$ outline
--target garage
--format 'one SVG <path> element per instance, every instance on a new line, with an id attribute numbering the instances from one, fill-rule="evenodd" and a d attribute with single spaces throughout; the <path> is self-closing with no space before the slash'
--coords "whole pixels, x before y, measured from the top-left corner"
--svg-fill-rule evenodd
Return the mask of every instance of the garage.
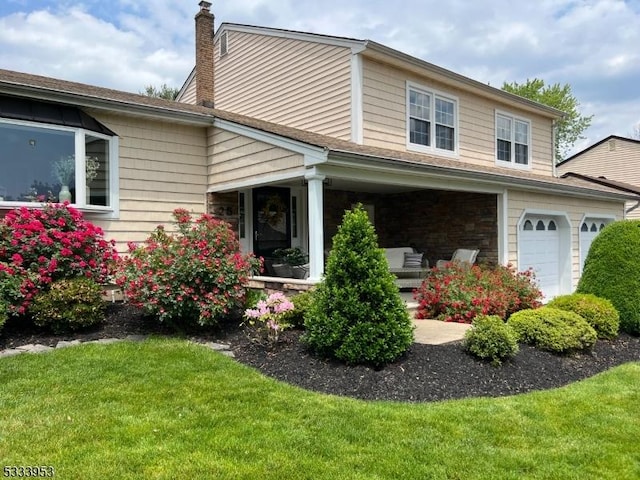
<path id="1" fill-rule="evenodd" d="M 520 270 L 534 269 L 537 281 L 546 301 L 567 291 L 567 279 L 570 290 L 570 269 L 567 273 L 568 243 L 568 222 L 564 216 L 525 215 L 519 226 L 519 259 L 518 264 Z"/>
<path id="2" fill-rule="evenodd" d="M 612 221 L 611 219 L 601 218 L 585 218 L 581 224 L 579 233 L 580 243 L 580 269 L 581 273 L 592 242 L 605 226 Z"/>

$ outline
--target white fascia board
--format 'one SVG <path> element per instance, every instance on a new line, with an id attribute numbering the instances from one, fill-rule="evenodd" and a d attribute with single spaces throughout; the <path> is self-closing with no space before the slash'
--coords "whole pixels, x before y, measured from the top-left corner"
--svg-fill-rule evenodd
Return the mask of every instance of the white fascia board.
<path id="1" fill-rule="evenodd" d="M 295 40 L 323 44 L 351 49 L 353 53 L 358 53 L 366 48 L 366 41 L 362 40 L 344 38 L 312 33 L 294 31 L 265 27 L 227 23 L 222 23 L 214 35 L 214 43 L 224 31 L 234 31 L 244 33 L 270 36 Z"/>
<path id="2" fill-rule="evenodd" d="M 230 121 L 217 118 L 213 121 L 213 126 L 224 130 L 275 146 L 303 155 L 305 166 L 323 163 L 327 162 L 328 150 L 323 147 L 319 147 L 251 127 Z"/>
<path id="3" fill-rule="evenodd" d="M 307 170 L 303 167 L 296 168 L 298 169 L 273 174 L 257 175 L 239 180 L 212 185 L 207 190 L 208 193 L 215 192 L 223 192 L 247 189 L 295 180 L 302 180 L 304 177 Z"/>
<path id="4" fill-rule="evenodd" d="M 318 167 L 318 172 L 329 178 L 333 178 L 373 184 L 401 186 L 419 189 L 428 189 L 449 190 L 496 194 L 503 192 L 504 187 L 496 185 L 479 184 L 473 181 L 457 178 L 444 174 L 435 174 L 431 172 L 418 172 L 414 170 L 410 171 L 394 168 L 375 166 L 361 166 L 345 163 L 332 163 Z"/>

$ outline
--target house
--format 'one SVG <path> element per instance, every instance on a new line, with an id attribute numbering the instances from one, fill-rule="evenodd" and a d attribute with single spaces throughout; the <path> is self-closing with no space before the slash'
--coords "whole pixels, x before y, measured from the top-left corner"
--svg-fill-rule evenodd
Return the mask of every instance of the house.
<path id="1" fill-rule="evenodd" d="M 178 206 L 198 213 L 207 211 L 234 224 L 244 250 L 269 257 L 275 248 L 298 246 L 309 253 L 310 272 L 308 281 L 286 281 L 287 285 L 309 284 L 321 279 L 326 251 L 346 209 L 359 202 L 368 209 L 383 247 L 411 246 L 425 254 L 433 265 L 438 258 L 449 258 L 456 248 L 480 248 L 479 260 L 534 268 L 546 297 L 572 291 L 580 274 L 580 253 L 587 239 L 578 227 L 586 221 L 608 222 L 625 217 L 625 203 L 637 195 L 579 178 L 557 178 L 553 162 L 553 124 L 563 113 L 486 85 L 371 41 L 225 23 L 215 32 L 209 3 L 202 1 L 196 17 L 196 65 L 175 102 L 0 69 L 0 150 L 6 170 L 0 178 L 1 210 L 21 205 L 39 205 L 30 189 L 57 195 L 62 185 L 52 176 L 50 165 L 60 156 L 73 156 L 76 173 L 71 200 L 124 249 L 128 241 L 142 241 L 157 224 L 170 222 L 170 212 Z M 97 159 L 99 166 L 90 183 L 85 175 L 87 158 Z M 256 282 L 275 282 L 271 277 L 256 277 Z"/>
<path id="2" fill-rule="evenodd" d="M 640 140 L 623 137 L 615 135 L 610 135 L 568 158 L 557 165 L 557 170 L 560 175 L 574 176 L 615 188 L 631 193 L 640 194 Z M 640 203 L 635 200 L 629 200 L 626 205 L 626 218 L 640 219 Z"/>

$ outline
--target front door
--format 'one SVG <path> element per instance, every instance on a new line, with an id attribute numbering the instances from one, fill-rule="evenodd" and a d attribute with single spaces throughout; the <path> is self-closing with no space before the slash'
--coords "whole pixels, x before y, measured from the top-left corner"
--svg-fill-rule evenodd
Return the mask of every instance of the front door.
<path id="1" fill-rule="evenodd" d="M 272 257 L 274 250 L 281 248 L 289 248 L 291 244 L 290 188 L 262 187 L 253 190 L 253 220 L 254 230 L 253 235 L 254 239 L 253 250 L 256 256 Z"/>

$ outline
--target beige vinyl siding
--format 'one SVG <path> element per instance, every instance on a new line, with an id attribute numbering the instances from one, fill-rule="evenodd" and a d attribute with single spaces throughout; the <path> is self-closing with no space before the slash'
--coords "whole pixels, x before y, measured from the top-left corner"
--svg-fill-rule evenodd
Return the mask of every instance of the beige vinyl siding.
<path id="1" fill-rule="evenodd" d="M 188 104 L 196 105 L 196 80 L 194 75 L 190 82 L 187 86 L 184 94 L 180 102 Z"/>
<path id="2" fill-rule="evenodd" d="M 544 175 L 552 175 L 552 125 L 551 120 L 523 113 L 508 105 L 494 103 L 439 82 L 374 61 L 365 57 L 363 64 L 363 129 L 364 144 L 377 147 L 407 150 L 406 139 L 406 81 L 432 89 L 439 93 L 457 98 L 458 114 L 459 160 L 475 164 L 495 167 L 495 118 L 496 110 L 528 119 L 531 123 L 531 143 L 532 172 Z"/>
<path id="3" fill-rule="evenodd" d="M 615 216 L 616 221 L 623 218 L 623 202 L 581 198 L 571 196 L 551 195 L 546 193 L 530 192 L 518 190 L 508 190 L 508 261 L 517 267 L 517 257 L 518 223 L 525 210 L 532 211 L 564 212 L 568 217 L 571 227 L 572 271 L 572 287 L 576 288 L 580 273 L 579 229 L 585 215 L 594 216 L 602 215 L 606 217 Z"/>
<path id="4" fill-rule="evenodd" d="M 142 242 L 157 225 L 171 223 L 173 209 L 183 208 L 197 215 L 204 212 L 206 188 L 206 128 L 182 125 L 115 115 L 108 115 L 92 112 L 96 118 L 119 135 L 120 214 L 118 219 L 111 220 L 91 219 L 105 231 L 105 238 L 116 240 L 118 251 L 127 251 L 127 242 Z"/>
<path id="5" fill-rule="evenodd" d="M 348 48 L 277 37 L 230 31 L 228 35 L 229 53 L 220 59 L 218 41 L 215 47 L 215 104 L 217 108 L 293 127 L 348 140 L 351 136 L 351 52 Z"/>
<path id="6" fill-rule="evenodd" d="M 268 175 L 293 171 L 303 166 L 304 160 L 302 155 L 240 135 L 217 128 L 211 128 L 209 134 L 210 156 L 212 160 L 208 168 L 208 175 L 209 187 L 229 182 L 235 182 L 251 178 L 259 184 L 261 175 Z"/>
<path id="7" fill-rule="evenodd" d="M 626 183 L 640 187 L 640 143 L 617 138 L 613 138 L 577 156 L 570 161 L 558 167 L 558 174 L 573 172 L 596 177 L 603 176 L 608 179 Z M 626 218 L 640 219 L 640 208 L 629 211 Z M 638 202 L 627 202 L 627 209 L 633 208 Z"/>

